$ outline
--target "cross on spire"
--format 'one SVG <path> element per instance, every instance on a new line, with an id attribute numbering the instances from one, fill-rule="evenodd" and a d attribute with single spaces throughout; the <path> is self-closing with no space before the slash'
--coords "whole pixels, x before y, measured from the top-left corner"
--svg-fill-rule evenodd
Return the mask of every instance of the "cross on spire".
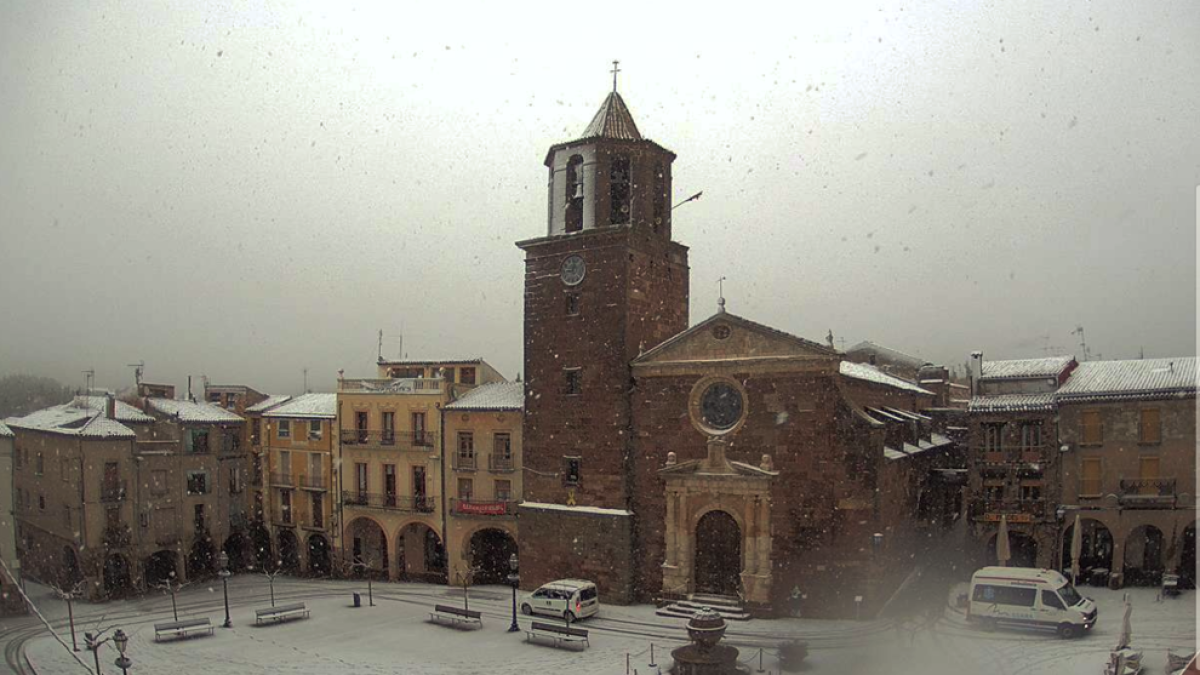
<path id="1" fill-rule="evenodd" d="M 613 76 L 613 92 L 615 93 L 617 90 L 617 75 L 620 71 L 619 66 L 619 61 L 614 59 L 613 64 L 612 74 Z"/>
<path id="2" fill-rule="evenodd" d="M 718 313 L 725 313 L 725 300 L 723 292 L 723 283 L 727 278 L 723 276 L 718 279 L 719 290 L 718 305 Z"/>

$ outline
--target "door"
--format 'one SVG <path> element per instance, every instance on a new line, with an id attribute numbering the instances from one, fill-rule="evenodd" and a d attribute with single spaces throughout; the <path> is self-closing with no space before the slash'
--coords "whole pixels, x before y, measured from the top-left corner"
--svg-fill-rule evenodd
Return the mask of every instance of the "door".
<path id="1" fill-rule="evenodd" d="M 366 463 L 356 463 L 356 485 L 358 496 L 360 503 L 365 503 L 367 498 L 368 488 L 368 472 Z"/>
<path id="2" fill-rule="evenodd" d="M 323 458 L 321 453 L 309 453 L 309 467 L 310 485 L 317 487 L 324 487 L 323 476 Z"/>
<path id="3" fill-rule="evenodd" d="M 421 511 L 425 510 L 426 498 L 426 471 L 424 466 L 413 466 L 412 471 L 414 506 L 417 510 Z"/>
<path id="4" fill-rule="evenodd" d="M 395 413 L 392 411 L 384 411 L 382 414 L 382 443 L 386 445 L 394 444 L 395 434 Z"/>
<path id="5" fill-rule="evenodd" d="M 385 492 L 385 505 L 393 507 L 396 506 L 397 496 L 397 487 L 396 468 L 394 464 L 384 464 Z"/>
<path id="6" fill-rule="evenodd" d="M 355 426 L 358 443 L 365 443 L 368 439 L 368 413 L 365 411 L 359 411 L 355 413 Z"/>
<path id="7" fill-rule="evenodd" d="M 424 412 L 414 412 L 412 415 L 412 443 L 417 446 L 422 446 L 426 445 L 426 421 Z"/>
<path id="8" fill-rule="evenodd" d="M 742 570 L 741 535 L 740 529 L 733 517 L 724 511 L 714 510 L 704 515 L 699 521 L 695 534 L 694 578 L 696 592 L 726 595 L 737 595 L 740 587 L 740 574 Z"/>

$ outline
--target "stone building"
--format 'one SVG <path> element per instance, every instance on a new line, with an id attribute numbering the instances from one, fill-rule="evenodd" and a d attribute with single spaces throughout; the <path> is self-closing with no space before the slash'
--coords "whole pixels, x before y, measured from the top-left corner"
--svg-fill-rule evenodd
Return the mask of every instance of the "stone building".
<path id="1" fill-rule="evenodd" d="M 986 544 L 986 553 L 981 553 L 979 562 L 995 561 L 996 537 L 1002 517 L 1007 522 L 1012 556 L 1010 565 L 1053 568 L 1059 527 L 1057 512 L 1061 478 L 1057 437 L 1058 410 L 1054 395 L 1078 364 L 1072 356 L 983 362 L 980 357 L 981 371 L 974 376 L 977 395 L 972 398 L 968 408 L 970 432 L 968 438 L 969 493 L 968 512 L 972 531 L 977 540 Z"/>
<path id="2" fill-rule="evenodd" d="M 0 509 L 4 509 L 0 520 L 0 559 L 4 564 L 0 569 L 0 615 L 23 613 L 26 605 L 16 589 L 16 585 L 19 581 L 20 563 L 17 553 L 15 516 L 17 504 L 15 497 L 15 478 L 13 472 L 13 457 L 14 433 L 0 420 L 0 477 L 9 477 L 5 480 L 0 478 Z"/>
<path id="3" fill-rule="evenodd" d="M 1072 531 L 1077 514 L 1083 531 L 1084 555 L 1081 565 L 1087 577 L 1098 580 L 1108 573 L 1114 583 L 1157 583 L 1163 571 L 1177 571 L 1194 585 L 1196 577 L 1196 401 L 1197 373 L 1195 357 L 1083 362 L 1056 394 L 1059 416 L 1059 442 L 1061 446 L 1063 532 L 1057 562 L 1069 568 Z"/>
<path id="4" fill-rule="evenodd" d="M 522 440 L 523 384 L 503 382 L 480 385 L 444 407 L 444 429 L 449 451 L 447 455 L 450 494 L 446 506 L 448 519 L 446 540 L 450 580 L 463 579 L 470 570 L 472 583 L 502 583 L 509 572 L 509 559 L 517 550 L 517 503 L 522 499 Z"/>
<path id="5" fill-rule="evenodd" d="M 546 236 L 517 243 L 525 252 L 525 336 L 524 501 L 519 510 L 522 583 L 528 588 L 559 577 L 581 577 L 596 580 L 606 601 L 622 603 L 707 592 L 735 597 L 760 614 L 794 610 L 792 597 L 805 597 L 807 615 L 848 616 L 878 608 L 907 570 L 920 491 L 929 486 L 924 477 L 890 468 L 886 447 L 905 459 L 950 448 L 950 439 L 934 435 L 925 415 L 934 394 L 872 366 L 847 361 L 832 348 L 721 311 L 688 330 L 688 248 L 672 240 L 670 200 L 672 152 L 641 136 L 622 98 L 614 90 L 579 140 L 553 146 L 548 154 L 550 206 Z M 911 479 L 925 486 L 891 495 L 878 489 Z"/>
<path id="6" fill-rule="evenodd" d="M 269 496 L 266 500 L 267 515 L 264 520 L 269 522 L 274 541 L 275 561 L 287 572 L 328 576 L 332 571 L 332 535 L 337 532 L 334 480 L 334 450 L 337 446 L 336 433 L 337 394 L 309 393 L 288 400 L 262 413 L 262 445 L 266 462 L 264 473 L 268 476 Z"/>
<path id="7" fill-rule="evenodd" d="M 418 579 L 444 582 L 447 578 L 445 541 L 446 515 L 443 505 L 447 477 L 442 465 L 446 450 L 442 430 L 442 407 L 475 386 L 504 380 L 495 369 L 481 359 L 434 361 L 378 360 L 378 378 L 339 378 L 337 397 L 338 446 L 337 461 L 341 512 L 337 519 L 342 526 L 334 542 L 336 557 L 343 567 L 360 563 L 363 570 L 388 579 Z"/>
<path id="8" fill-rule="evenodd" d="M 269 523 L 268 499 L 270 490 L 269 481 L 269 460 L 267 450 L 268 435 L 266 431 L 266 422 L 263 418 L 264 413 L 290 400 L 291 395 L 267 395 L 262 401 L 244 407 L 242 414 L 245 420 L 244 435 L 248 452 L 248 484 L 247 488 L 250 519 L 250 540 L 256 566 L 261 568 L 277 563 L 278 559 L 274 552 L 275 544 Z"/>

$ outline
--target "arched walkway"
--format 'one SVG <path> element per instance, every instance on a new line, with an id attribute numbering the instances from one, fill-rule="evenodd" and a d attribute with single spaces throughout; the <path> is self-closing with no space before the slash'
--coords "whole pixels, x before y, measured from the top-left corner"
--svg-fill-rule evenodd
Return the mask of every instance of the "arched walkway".
<path id="1" fill-rule="evenodd" d="M 401 528 L 397 535 L 397 560 L 400 578 L 418 580 L 433 583 L 447 583 L 445 548 L 438 534 L 431 528 L 423 523 L 413 522 Z"/>
<path id="2" fill-rule="evenodd" d="M 1196 523 L 1192 522 L 1184 529 L 1181 539 L 1181 547 L 1182 545 L 1180 568 L 1181 581 L 1186 588 L 1195 588 L 1197 579 L 1196 528 Z"/>
<path id="3" fill-rule="evenodd" d="M 175 551 L 163 550 L 151 555 L 144 563 L 144 572 L 145 584 L 151 588 L 162 585 L 176 578 L 177 572 L 177 561 Z"/>
<path id="4" fill-rule="evenodd" d="M 310 574 L 318 576 L 328 576 L 331 572 L 331 563 L 330 544 L 324 535 L 314 533 L 308 537 L 308 570 Z"/>
<path id="5" fill-rule="evenodd" d="M 105 595 L 110 598 L 125 596 L 132 591 L 132 585 L 129 562 L 124 556 L 118 553 L 111 553 L 105 558 L 104 575 Z"/>
<path id="6" fill-rule="evenodd" d="M 1084 517 L 1080 522 L 1082 534 L 1082 547 L 1079 567 L 1080 571 L 1079 582 L 1081 584 L 1092 578 L 1092 570 L 1101 569 L 1113 571 L 1114 540 L 1111 531 L 1100 521 Z M 1061 569 L 1069 572 L 1071 565 L 1071 548 L 1074 535 L 1074 521 L 1064 531 L 1061 560 Z"/>
<path id="7" fill-rule="evenodd" d="M 245 571 L 251 565 L 249 538 L 240 531 L 235 531 L 228 536 L 222 548 L 223 552 L 229 557 L 229 570 L 236 573 Z"/>
<path id="8" fill-rule="evenodd" d="M 252 526 L 250 535 L 253 558 L 255 567 L 260 570 L 275 569 L 275 560 L 273 552 L 273 547 L 270 534 L 261 523 L 257 523 Z"/>
<path id="9" fill-rule="evenodd" d="M 1131 531 L 1125 543 L 1123 579 L 1126 585 L 1156 585 L 1161 582 L 1161 575 L 1164 570 L 1164 542 L 1162 530 L 1152 525 L 1141 525 Z"/>
<path id="10" fill-rule="evenodd" d="M 60 577 L 58 580 L 62 587 L 66 589 L 72 589 L 80 583 L 84 579 L 80 566 L 78 557 L 73 547 L 69 546 L 64 546 L 62 553 L 62 566 L 60 572 Z"/>
<path id="11" fill-rule="evenodd" d="M 216 556 L 216 550 L 209 536 L 201 536 L 194 543 L 187 559 L 187 572 L 189 580 L 198 579 L 210 576 L 215 572 Z"/>
<path id="12" fill-rule="evenodd" d="M 701 517 L 696 527 L 694 572 L 696 592 L 726 595 L 737 595 L 740 588 L 742 565 L 742 533 L 735 519 L 729 514 L 720 510 L 712 510 Z"/>
<path id="13" fill-rule="evenodd" d="M 278 534 L 278 547 L 280 568 L 285 572 L 289 574 L 296 574 L 301 571 L 300 550 L 299 543 L 295 533 L 289 529 L 281 529 Z"/>
<path id="14" fill-rule="evenodd" d="M 355 575 L 369 573 L 376 577 L 387 578 L 389 566 L 388 549 L 386 534 L 381 526 L 371 518 L 359 517 L 350 523 L 346 531 L 346 539 L 350 554 L 350 562 L 356 565 L 353 571 Z"/>
<path id="15" fill-rule="evenodd" d="M 1010 567 L 1037 567 L 1037 556 L 1038 548 L 1036 540 L 1027 534 L 1010 530 L 1008 534 L 1009 542 L 1010 558 L 1006 564 Z M 986 565 L 999 565 L 996 554 L 997 546 L 997 535 L 993 535 L 988 542 Z"/>
<path id="16" fill-rule="evenodd" d="M 468 563 L 475 572 L 473 579 L 474 584 L 501 584 L 506 582 L 510 569 L 509 561 L 512 555 L 517 554 L 517 543 L 509 533 L 501 529 L 493 528 L 485 528 L 477 531 L 471 536 L 468 548 Z"/>

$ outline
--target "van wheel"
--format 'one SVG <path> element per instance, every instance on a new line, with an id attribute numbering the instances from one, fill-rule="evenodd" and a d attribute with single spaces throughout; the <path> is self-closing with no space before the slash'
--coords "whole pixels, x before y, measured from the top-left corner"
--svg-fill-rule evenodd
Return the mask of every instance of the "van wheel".
<path id="1" fill-rule="evenodd" d="M 532 606 L 527 603 L 521 604 L 521 610 L 523 614 L 528 616 L 532 614 Z"/>
<path id="2" fill-rule="evenodd" d="M 564 621 L 569 624 L 575 622 L 576 618 L 575 614 L 571 610 L 566 610 L 563 615 Z"/>
<path id="3" fill-rule="evenodd" d="M 1078 627 L 1073 624 L 1067 623 L 1061 623 L 1057 629 L 1057 633 L 1060 638 L 1069 639 L 1076 637 L 1079 634 Z"/>

